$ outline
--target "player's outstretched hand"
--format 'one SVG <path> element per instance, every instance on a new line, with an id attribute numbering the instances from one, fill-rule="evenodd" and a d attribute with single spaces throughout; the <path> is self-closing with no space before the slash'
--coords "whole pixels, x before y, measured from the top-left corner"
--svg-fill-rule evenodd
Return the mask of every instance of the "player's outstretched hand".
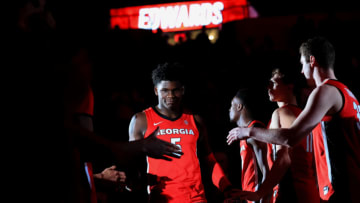
<path id="1" fill-rule="evenodd" d="M 244 131 L 249 129 L 241 127 L 236 127 L 229 131 L 229 133 L 227 137 L 227 144 L 229 145 L 238 140 L 244 139 L 248 138 L 247 137 L 244 132 Z"/>
<path id="2" fill-rule="evenodd" d="M 159 159 L 163 159 L 169 161 L 173 160 L 169 157 L 180 158 L 183 153 L 179 147 L 174 144 L 167 142 L 157 138 L 157 134 L 159 130 L 159 126 L 155 131 L 150 134 L 146 139 L 145 137 L 145 145 L 144 143 L 145 151 L 146 155 L 147 155 L 153 158 Z"/>

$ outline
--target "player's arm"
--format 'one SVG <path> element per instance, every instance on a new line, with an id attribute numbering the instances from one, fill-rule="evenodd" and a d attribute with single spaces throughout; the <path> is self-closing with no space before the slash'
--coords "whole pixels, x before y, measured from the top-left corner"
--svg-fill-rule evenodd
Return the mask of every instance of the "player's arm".
<path id="1" fill-rule="evenodd" d="M 230 131 L 227 140 L 228 144 L 231 144 L 234 140 L 239 139 L 246 139 L 250 137 L 257 140 L 265 142 L 270 143 L 288 146 L 293 146 L 300 142 L 303 138 L 307 136 L 312 130 L 321 120 L 326 114 L 330 115 L 338 112 L 341 108 L 343 103 L 341 94 L 335 87 L 327 85 L 316 87 L 310 95 L 307 103 L 304 109 L 294 122 L 289 129 L 274 129 L 250 128 L 235 128 Z"/>
<path id="2" fill-rule="evenodd" d="M 144 112 L 141 112 L 134 114 L 130 122 L 129 127 L 129 141 L 141 140 L 144 139 L 145 133 L 147 129 L 147 121 L 146 116 Z"/>
<path id="3" fill-rule="evenodd" d="M 263 197 L 267 195 L 272 192 L 274 187 L 278 184 L 290 166 L 291 160 L 289 154 L 288 147 L 279 145 L 276 145 L 276 159 L 272 167 L 267 176 L 263 182 L 260 186 L 257 192 L 259 197 Z M 279 108 L 274 111 L 272 115 L 270 126 L 271 129 L 285 128 L 289 128 L 296 117 L 290 109 L 284 108 Z"/>
<path id="4" fill-rule="evenodd" d="M 199 131 L 198 148 L 202 156 L 205 157 L 205 160 L 209 168 L 212 169 L 212 181 L 215 186 L 221 191 L 223 192 L 227 191 L 232 188 L 231 187 L 231 183 L 230 182 L 225 175 L 223 170 L 220 165 L 217 161 L 213 153 L 210 148 L 210 146 L 208 142 L 208 137 L 207 130 L 205 126 L 205 124 L 201 117 L 197 115 L 194 115 L 194 118 Z"/>
<path id="5" fill-rule="evenodd" d="M 250 139 L 247 139 L 247 143 L 251 145 L 254 151 L 259 168 L 261 171 L 263 179 L 262 181 L 264 180 L 267 175 L 267 173 L 269 169 L 267 161 L 267 144 L 253 139 L 252 138 L 248 138 Z"/>
<path id="6" fill-rule="evenodd" d="M 268 175 L 269 170 L 269 166 L 267 160 L 267 144 L 250 138 L 248 140 L 247 138 L 247 143 L 251 145 L 254 151 L 259 168 L 260 169 L 262 174 L 262 178 L 261 183 L 264 182 L 264 181 Z M 271 195 L 270 193 L 269 195 L 262 197 L 263 198 L 259 201 L 262 203 L 266 203 L 270 201 Z"/>

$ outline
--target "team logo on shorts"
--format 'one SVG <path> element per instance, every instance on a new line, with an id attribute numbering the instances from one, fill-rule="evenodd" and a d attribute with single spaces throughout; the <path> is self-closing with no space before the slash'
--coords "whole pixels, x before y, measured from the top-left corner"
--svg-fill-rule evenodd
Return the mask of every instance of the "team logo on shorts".
<path id="1" fill-rule="evenodd" d="M 327 194 L 329 191 L 329 187 L 327 186 L 326 185 L 323 189 L 324 195 L 328 195 Z"/>

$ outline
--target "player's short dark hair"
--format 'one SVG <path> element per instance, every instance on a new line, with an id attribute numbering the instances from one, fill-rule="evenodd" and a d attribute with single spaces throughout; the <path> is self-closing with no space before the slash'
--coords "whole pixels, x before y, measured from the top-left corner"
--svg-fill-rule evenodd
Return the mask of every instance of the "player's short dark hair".
<path id="1" fill-rule="evenodd" d="M 185 83 L 184 74 L 184 69 L 183 65 L 177 62 L 171 62 L 173 63 L 167 62 L 163 63 L 158 65 L 152 72 L 152 79 L 153 83 L 155 86 L 162 81 L 177 81 L 183 84 Z"/>
<path id="2" fill-rule="evenodd" d="M 310 62 L 310 56 L 314 56 L 316 60 L 320 66 L 326 69 L 330 68 L 334 69 L 335 59 L 335 51 L 334 47 L 326 38 L 318 36 L 307 40 L 306 42 L 302 43 L 299 49 L 300 54 L 302 54 L 305 58 L 306 62 Z"/>
<path id="3" fill-rule="evenodd" d="M 235 95 L 236 98 L 240 99 L 241 103 L 244 105 L 248 112 L 250 112 L 250 113 L 252 117 L 256 117 L 259 116 L 258 108 L 259 108 L 257 100 L 258 100 L 257 95 L 258 91 L 254 90 L 256 89 L 246 88 L 242 88 L 238 90 Z"/>

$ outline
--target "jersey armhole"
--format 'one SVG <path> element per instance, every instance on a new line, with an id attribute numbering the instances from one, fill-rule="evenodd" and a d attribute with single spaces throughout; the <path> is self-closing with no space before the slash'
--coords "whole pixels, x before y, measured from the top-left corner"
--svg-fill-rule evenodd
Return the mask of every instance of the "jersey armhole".
<path id="1" fill-rule="evenodd" d="M 342 105 L 339 111 L 338 111 L 334 114 L 340 114 L 344 108 L 345 104 L 345 97 L 343 93 L 340 88 L 332 84 L 327 84 L 326 82 L 326 85 L 329 85 L 335 87 L 339 92 L 342 98 Z"/>

